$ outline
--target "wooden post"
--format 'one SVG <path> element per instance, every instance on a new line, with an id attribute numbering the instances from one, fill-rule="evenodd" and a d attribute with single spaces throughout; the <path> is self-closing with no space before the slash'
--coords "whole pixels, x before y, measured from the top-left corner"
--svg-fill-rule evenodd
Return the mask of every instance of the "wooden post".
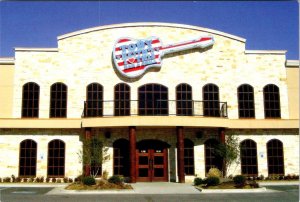
<path id="1" fill-rule="evenodd" d="M 184 134 L 183 127 L 177 127 L 177 157 L 178 171 L 178 175 L 179 183 L 185 183 L 184 168 Z"/>
<path id="2" fill-rule="evenodd" d="M 130 126 L 129 129 L 129 150 L 130 168 L 130 177 L 131 183 L 136 183 L 136 127 L 132 126 Z"/>
<path id="3" fill-rule="evenodd" d="M 226 144 L 225 139 L 225 128 L 219 128 L 219 135 L 220 143 L 222 144 Z M 226 170 L 226 163 L 224 159 L 222 161 L 222 165 L 223 177 L 225 177 L 227 175 Z"/>
<path id="4" fill-rule="evenodd" d="M 86 163 L 84 166 L 84 174 L 85 176 L 89 176 L 90 174 L 91 167 L 90 163 Z M 92 136 L 91 128 L 85 128 L 85 137 L 84 135 L 85 140 L 90 140 Z M 85 149 L 84 147 L 83 149 Z"/>

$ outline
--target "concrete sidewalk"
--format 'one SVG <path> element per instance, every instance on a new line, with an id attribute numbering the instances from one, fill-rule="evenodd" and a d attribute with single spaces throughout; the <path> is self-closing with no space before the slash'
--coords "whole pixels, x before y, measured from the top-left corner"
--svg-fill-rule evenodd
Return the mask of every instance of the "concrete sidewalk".
<path id="1" fill-rule="evenodd" d="M 46 183 L 31 184 L 29 183 L 0 183 L 0 187 L 8 187 L 6 188 L 13 187 L 53 187 L 53 189 L 46 194 L 49 195 L 55 195 L 78 194 L 190 194 L 213 193 L 233 193 L 266 192 L 273 192 L 271 191 L 278 192 L 275 190 L 267 189 L 263 186 L 276 186 L 295 185 L 299 185 L 299 181 L 277 181 L 275 182 L 258 182 L 261 188 L 255 189 L 242 189 L 236 190 L 238 189 L 216 190 L 199 190 L 195 188 L 192 184 L 187 183 L 181 184 L 182 183 L 162 182 L 134 183 L 130 185 L 134 188 L 133 189 L 121 190 L 65 190 L 65 187 L 69 184 L 65 183 L 58 184 Z"/>
<path id="2" fill-rule="evenodd" d="M 72 194 L 198 194 L 201 192 L 200 191 L 190 184 L 171 183 L 169 182 L 153 182 L 149 183 L 137 183 L 131 184 L 131 185 L 133 189 L 125 190 L 71 190 L 65 190 L 64 187 L 57 187 L 48 192 L 47 195 L 51 195 Z"/>

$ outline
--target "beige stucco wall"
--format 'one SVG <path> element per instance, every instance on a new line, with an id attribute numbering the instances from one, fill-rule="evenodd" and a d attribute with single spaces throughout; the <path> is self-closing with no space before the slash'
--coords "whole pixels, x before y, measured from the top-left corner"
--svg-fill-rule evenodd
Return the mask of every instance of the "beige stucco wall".
<path id="1" fill-rule="evenodd" d="M 293 68 L 286 68 L 287 74 L 288 96 L 289 98 L 289 109 L 290 119 L 299 119 L 299 67 L 295 67 Z"/>
<path id="2" fill-rule="evenodd" d="M 238 86 L 244 83 L 248 83 L 254 87 L 255 97 L 256 118 L 263 119 L 263 97 L 262 88 L 267 84 L 272 83 L 279 86 L 280 92 L 282 118 L 286 120 L 289 116 L 285 66 L 285 54 L 245 53 L 245 44 L 242 39 L 216 33 L 212 33 L 205 30 L 190 29 L 183 26 L 120 26 L 113 29 L 96 29 L 92 31 L 66 37 L 60 37 L 58 43 L 58 49 L 49 51 L 44 50 L 26 51 L 22 49 L 16 49 L 16 59 L 15 68 L 13 117 L 18 119 L 21 115 L 21 107 L 22 87 L 25 83 L 30 81 L 38 83 L 41 87 L 40 118 L 49 118 L 49 112 L 50 86 L 56 82 L 64 82 L 68 87 L 68 118 L 80 118 L 83 108 L 83 103 L 86 98 L 86 86 L 93 82 L 97 82 L 104 86 L 104 100 L 114 100 L 114 86 L 121 82 L 128 82 L 131 88 L 131 100 L 137 100 L 137 91 L 138 87 L 147 83 L 157 83 L 167 86 L 169 90 L 169 100 L 175 100 L 175 87 L 181 83 L 189 83 L 193 88 L 193 100 L 202 100 L 202 87 L 208 83 L 213 83 L 219 86 L 220 100 L 228 103 L 228 112 L 229 118 L 234 119 L 238 118 L 237 101 L 236 91 Z M 160 71 L 147 73 L 141 78 L 134 81 L 118 77 L 113 67 L 111 59 L 113 45 L 118 38 L 124 36 L 141 39 L 151 36 L 158 36 L 164 44 L 169 44 L 192 39 L 198 36 L 207 34 L 214 35 L 215 43 L 212 48 L 204 51 L 194 50 L 185 51 L 165 56 Z M 104 114 L 113 114 L 113 103 L 105 103 Z"/>
<path id="3" fill-rule="evenodd" d="M 12 117 L 13 103 L 13 96 L 14 88 L 13 84 L 14 78 L 14 65 L 12 64 L 0 64 L 0 111 L 0 118 L 5 118 Z"/>

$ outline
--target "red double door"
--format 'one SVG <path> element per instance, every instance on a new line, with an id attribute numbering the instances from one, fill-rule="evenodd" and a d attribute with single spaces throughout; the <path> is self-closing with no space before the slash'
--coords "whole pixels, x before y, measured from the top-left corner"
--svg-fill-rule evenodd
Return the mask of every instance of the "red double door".
<path id="1" fill-rule="evenodd" d="M 136 150 L 136 167 L 137 181 L 142 182 L 164 181 L 168 181 L 168 161 L 167 148 L 141 148 Z"/>

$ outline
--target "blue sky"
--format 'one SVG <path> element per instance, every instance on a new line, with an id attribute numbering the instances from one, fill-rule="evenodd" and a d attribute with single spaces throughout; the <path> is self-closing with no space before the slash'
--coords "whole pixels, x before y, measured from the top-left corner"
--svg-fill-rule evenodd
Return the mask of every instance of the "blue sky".
<path id="1" fill-rule="evenodd" d="M 229 2 L 206 2 L 200 1 L 178 2 L 143 1 L 121 2 L 116 1 L 110 2 L 85 2 L 81 1 L 67 2 L 0 2 L 0 57 L 14 57 L 13 47 L 57 47 L 57 36 L 83 29 L 104 25 L 132 22 L 167 22 L 193 25 L 213 29 L 235 35 L 246 39 L 246 50 L 287 50 L 287 59 L 299 59 L 299 4 L 295 1 L 287 1 L 261 2 L 257 1 L 249 2 L 241 2 L 237 1 Z"/>

